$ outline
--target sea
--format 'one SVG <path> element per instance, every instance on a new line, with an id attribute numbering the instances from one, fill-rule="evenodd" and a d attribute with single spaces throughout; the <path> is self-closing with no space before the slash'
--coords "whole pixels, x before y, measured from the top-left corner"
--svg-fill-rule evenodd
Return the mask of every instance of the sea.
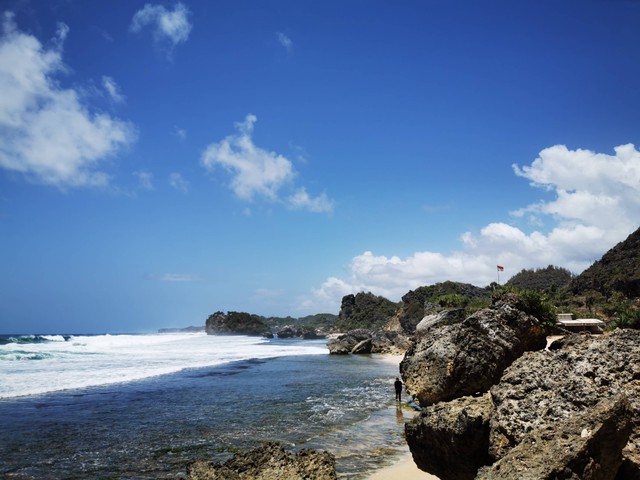
<path id="1" fill-rule="evenodd" d="M 363 479 L 408 452 L 403 434 L 405 421 L 414 414 L 410 410 L 395 403 L 393 385 L 399 366 L 380 355 L 329 356 L 325 340 L 271 339 L 243 336 L 218 336 L 197 332 L 124 335 L 0 335 L 0 478 L 17 480 L 78 479 L 187 479 L 186 466 L 196 459 L 222 462 L 240 450 L 253 447 L 266 440 L 280 441 L 289 449 L 312 448 L 331 451 L 335 456 L 339 479 Z"/>

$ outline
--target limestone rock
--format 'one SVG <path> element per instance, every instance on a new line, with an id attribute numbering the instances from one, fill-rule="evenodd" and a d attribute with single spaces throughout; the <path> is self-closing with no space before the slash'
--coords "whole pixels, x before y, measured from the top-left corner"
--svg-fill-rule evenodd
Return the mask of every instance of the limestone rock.
<path id="1" fill-rule="evenodd" d="M 427 314 L 417 325 L 415 328 L 416 336 L 424 335 L 430 328 L 441 325 L 450 325 L 464 321 L 464 309 L 448 309 Z"/>
<path id="2" fill-rule="evenodd" d="M 187 472 L 191 480 L 336 480 L 335 459 L 333 455 L 327 452 L 320 452 L 310 449 L 304 449 L 297 453 L 287 452 L 279 443 L 270 442 L 250 451 L 237 454 L 231 459 L 221 464 L 214 464 L 198 460 L 187 467 Z"/>
<path id="3" fill-rule="evenodd" d="M 625 449 L 625 464 L 630 468 L 637 468 L 637 450 L 634 446 L 639 442 L 640 405 L 637 399 L 640 392 L 640 330 L 617 330 L 610 334 L 601 336 L 573 335 L 553 344 L 550 351 L 531 352 L 524 355 L 505 371 L 500 383 L 491 389 L 494 411 L 491 420 L 490 453 L 496 460 L 504 456 L 521 441 L 528 432 L 549 426 L 594 407 L 599 402 L 619 392 L 626 392 L 631 401 L 631 411 L 635 427 L 631 437 L 629 447 Z"/>
<path id="4" fill-rule="evenodd" d="M 487 392 L 491 386 L 498 382 L 503 372 L 512 362 L 526 351 L 545 348 L 546 343 L 545 332 L 535 317 L 526 314 L 508 303 L 503 303 L 477 312 L 460 323 L 454 324 L 443 324 L 426 329 L 423 334 L 417 336 L 415 344 L 408 350 L 400 366 L 401 373 L 408 390 L 417 397 L 423 406 L 464 396 Z"/>
<path id="5" fill-rule="evenodd" d="M 219 311 L 207 317 L 205 328 L 207 334 L 225 334 L 248 335 L 261 336 L 270 333 L 270 329 L 257 315 L 241 312 L 230 312 L 226 313 Z"/>
<path id="6" fill-rule="evenodd" d="M 525 435 L 518 445 L 507 453 L 501 460 L 482 470 L 476 479 L 481 480 L 551 480 L 558 479 L 595 480 L 614 480 L 622 461 L 621 451 L 627 442 L 631 428 L 630 406 L 625 394 L 603 400 L 594 407 L 559 422 L 541 427 Z"/>
<path id="7" fill-rule="evenodd" d="M 421 469 L 446 480 L 470 480 L 474 478 L 479 467 L 490 464 L 491 460 L 488 455 L 489 435 L 489 423 L 492 407 L 491 396 L 487 393 L 480 397 L 464 397 L 448 402 L 444 402 L 429 406 L 405 425 L 405 434 L 416 465 Z"/>

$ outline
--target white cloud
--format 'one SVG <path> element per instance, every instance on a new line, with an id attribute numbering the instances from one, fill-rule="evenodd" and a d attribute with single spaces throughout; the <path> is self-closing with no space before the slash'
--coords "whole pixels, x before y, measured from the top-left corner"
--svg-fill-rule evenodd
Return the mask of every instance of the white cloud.
<path id="1" fill-rule="evenodd" d="M 23 174 L 31 180 L 60 187 L 103 186 L 109 183 L 109 176 L 98 168 L 100 163 L 134 141 L 136 134 L 132 125 L 104 114 L 91 112 L 76 90 L 62 88 L 54 78 L 55 74 L 66 71 L 62 59 L 62 44 L 69 30 L 66 25 L 59 24 L 57 36 L 51 48 L 46 48 L 33 36 L 18 31 L 14 23 L 12 14 L 8 13 L 4 15 L 2 38 L 0 42 L 0 146 L 0 167 Z"/>
<path id="2" fill-rule="evenodd" d="M 516 175 L 529 179 L 532 185 L 555 193 L 555 198 L 550 201 L 541 201 L 513 212 L 517 218 L 533 213 L 537 222 L 541 215 L 555 223 L 549 232 L 535 230 L 528 233 L 515 226 L 504 223 L 492 223 L 482 228 L 478 234 L 466 232 L 461 235 L 461 248 L 457 251 L 442 253 L 423 251 L 404 258 L 375 255 L 369 251 L 352 258 L 346 278 L 330 277 L 299 304 L 303 309 L 313 311 L 336 311 L 344 294 L 368 291 L 396 300 L 411 289 L 447 280 L 458 281 L 483 286 L 497 280 L 496 264 L 504 266 L 505 270 L 500 277 L 501 283 L 522 269 L 544 267 L 551 264 L 579 273 L 638 228 L 640 216 L 640 153 L 632 144 L 615 147 L 615 155 L 600 154 L 585 150 L 569 150 L 564 145 L 544 149 L 530 166 L 513 166 Z"/>
<path id="3" fill-rule="evenodd" d="M 185 193 L 187 193 L 189 189 L 189 182 L 179 173 L 174 172 L 169 175 L 169 182 L 170 186 L 179 191 Z"/>
<path id="4" fill-rule="evenodd" d="M 332 212 L 334 207 L 334 202 L 323 193 L 317 197 L 314 198 L 310 197 L 305 188 L 301 188 L 291 196 L 287 197 L 286 202 L 289 206 L 295 209 L 305 209 L 314 212 L 323 213 Z"/>
<path id="5" fill-rule="evenodd" d="M 144 28 L 148 26 L 152 27 L 154 39 L 161 44 L 169 45 L 171 49 L 181 43 L 187 42 L 192 26 L 188 18 L 190 13 L 184 4 L 178 2 L 173 10 L 168 10 L 164 6 L 160 5 L 145 4 L 144 8 L 136 12 L 132 20 L 130 30 L 134 32 L 139 32 Z"/>
<path id="6" fill-rule="evenodd" d="M 119 87 L 115 81 L 111 77 L 103 76 L 102 78 L 103 86 L 106 91 L 113 102 L 118 103 L 124 103 L 125 97 L 120 91 Z"/>
<path id="7" fill-rule="evenodd" d="M 289 55 L 293 52 L 293 43 L 291 39 L 286 35 L 284 33 L 278 32 L 277 33 L 277 38 L 279 42 L 285 49 Z"/>
<path id="8" fill-rule="evenodd" d="M 139 183 L 141 188 L 145 190 L 154 190 L 153 179 L 153 173 L 146 171 L 137 171 L 132 174 L 137 177 Z"/>
<path id="9" fill-rule="evenodd" d="M 231 188 L 238 197 L 249 202 L 260 196 L 274 202 L 279 201 L 293 208 L 304 209 L 314 212 L 327 212 L 332 210 L 334 204 L 324 193 L 315 198 L 310 197 L 304 188 L 300 188 L 284 200 L 280 200 L 280 190 L 287 185 L 291 186 L 296 175 L 292 162 L 282 155 L 262 149 L 253 143 L 252 135 L 255 123 L 258 119 L 250 113 L 241 124 L 236 122 L 237 134 L 228 136 L 218 142 L 210 144 L 201 156 L 201 163 L 208 171 L 213 172 L 219 165 L 232 175 Z"/>

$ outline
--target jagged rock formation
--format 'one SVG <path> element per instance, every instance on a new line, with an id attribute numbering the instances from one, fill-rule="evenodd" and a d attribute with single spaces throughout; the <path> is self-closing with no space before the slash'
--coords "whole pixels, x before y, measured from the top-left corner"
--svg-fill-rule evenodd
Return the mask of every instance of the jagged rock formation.
<path id="1" fill-rule="evenodd" d="M 232 334 L 243 335 L 266 336 L 272 335 L 270 329 L 258 316 L 242 312 L 228 312 L 228 314 L 219 311 L 207 317 L 205 328 L 207 334 Z"/>
<path id="2" fill-rule="evenodd" d="M 341 308 L 336 323 L 336 327 L 343 332 L 359 329 L 367 329 L 374 330 L 381 329 L 387 323 L 388 323 L 395 313 L 397 308 L 397 304 L 383 297 L 368 293 L 361 292 L 355 295 L 347 295 L 342 298 Z"/>
<path id="3" fill-rule="evenodd" d="M 489 440 L 489 423 L 492 407 L 491 396 L 487 393 L 479 398 L 465 397 L 447 402 L 437 403 L 425 408 L 417 421 L 406 423 L 406 437 L 410 443 L 414 461 L 419 467 L 443 480 L 464 480 L 473 479 L 479 466 L 489 464 L 491 460 L 488 454 Z"/>
<path id="4" fill-rule="evenodd" d="M 192 480 L 336 480 L 335 459 L 333 455 L 327 452 L 320 452 L 310 449 L 303 449 L 297 453 L 287 452 L 279 443 L 270 442 L 250 451 L 236 454 L 233 458 L 221 464 L 216 464 L 198 460 L 187 467 L 187 472 Z"/>
<path id="5" fill-rule="evenodd" d="M 278 338 L 295 338 L 312 339 L 316 339 L 325 338 L 325 335 L 310 327 L 301 327 L 293 325 L 287 325 L 277 329 L 276 332 Z"/>
<path id="6" fill-rule="evenodd" d="M 429 406 L 406 426 L 407 440 L 419 468 L 437 475 L 443 480 L 470 480 L 474 478 L 487 480 L 516 478 L 530 480 L 563 478 L 613 480 L 640 478 L 640 332 L 635 330 L 617 330 L 610 334 L 600 336 L 574 335 L 553 343 L 549 349 L 525 353 L 509 366 L 489 394 L 479 397 L 465 397 Z M 462 454 L 464 444 L 468 447 L 469 454 Z"/>
<path id="7" fill-rule="evenodd" d="M 621 242 L 608 251 L 602 258 L 572 280 L 569 288 L 575 294 L 583 294 L 591 289 L 607 296 L 616 291 L 620 292 L 628 298 L 635 298 L 640 297 L 640 229 L 638 229 Z"/>
<path id="8" fill-rule="evenodd" d="M 469 299 L 488 298 L 491 291 L 487 288 L 481 288 L 473 285 L 456 282 L 447 281 L 429 286 L 424 286 L 410 291 L 402 297 L 402 302 L 400 311 L 398 315 L 398 320 L 404 332 L 408 334 L 413 334 L 417 325 L 427 314 L 432 313 L 433 306 L 429 305 L 429 300 L 446 295 L 460 295 Z"/>
<path id="9" fill-rule="evenodd" d="M 630 407 L 627 397 L 623 393 L 611 398 L 606 398 L 592 408 L 558 422 L 534 430 L 523 437 L 519 444 L 509 451 L 505 456 L 490 467 L 482 468 L 476 480 L 509 480 L 513 479 L 532 480 L 552 480 L 562 478 L 574 478 L 584 480 L 614 480 L 622 462 L 622 449 L 628 441 L 631 430 Z M 635 475 L 622 478 L 639 478 Z"/>
<path id="10" fill-rule="evenodd" d="M 448 323 L 441 320 L 432 328 L 426 328 L 421 332 L 401 363 L 400 370 L 407 388 L 424 405 L 488 391 L 500 378 L 503 372 L 512 362 L 526 351 L 544 348 L 546 344 L 546 334 L 536 318 L 513 307 L 514 298 L 501 301 L 489 308 L 477 312 L 460 323 Z M 460 317 L 453 314 L 454 320 Z"/>
<path id="11" fill-rule="evenodd" d="M 409 340 L 401 334 L 395 331 L 387 331 L 381 330 L 373 332 L 365 329 L 356 329 L 331 339 L 327 342 L 327 346 L 331 354 L 342 354 L 395 353 L 403 353 L 409 348 L 410 344 Z"/>

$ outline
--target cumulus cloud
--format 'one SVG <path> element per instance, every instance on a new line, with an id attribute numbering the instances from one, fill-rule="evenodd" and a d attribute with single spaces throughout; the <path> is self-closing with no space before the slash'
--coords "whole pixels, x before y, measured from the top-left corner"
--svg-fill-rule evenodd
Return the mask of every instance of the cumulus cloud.
<path id="1" fill-rule="evenodd" d="M 187 193 L 189 189 L 189 182 L 179 173 L 174 172 L 169 175 L 169 182 L 170 186 L 179 191 L 185 193 Z"/>
<path id="2" fill-rule="evenodd" d="M 134 127 L 130 123 L 119 120 L 104 113 L 92 112 L 77 90 L 61 88 L 54 75 L 66 71 L 62 58 L 62 47 L 69 30 L 65 24 L 59 24 L 57 35 L 50 48 L 45 48 L 34 36 L 18 31 L 11 14 L 7 12 L 4 16 L 2 37 L 0 41 L 0 144 L 0 167 L 23 174 L 30 180 L 63 188 L 83 186 L 106 186 L 110 180 L 108 174 L 99 169 L 100 163 L 134 141 L 136 136 Z"/>
<path id="3" fill-rule="evenodd" d="M 288 55 L 292 54 L 293 50 L 293 43 L 291 39 L 286 35 L 283 33 L 279 32 L 278 31 L 277 36 L 278 41 L 282 47 L 284 47 Z"/>
<path id="4" fill-rule="evenodd" d="M 183 3 L 177 3 L 173 10 L 168 10 L 164 6 L 160 5 L 145 4 L 144 8 L 138 11 L 134 14 L 130 28 L 131 32 L 139 32 L 146 27 L 151 27 L 155 41 L 162 46 L 168 46 L 170 51 L 179 44 L 186 42 L 189 36 L 192 26 L 189 20 L 189 11 Z"/>
<path id="5" fill-rule="evenodd" d="M 555 193 L 553 199 L 532 204 L 511 212 L 516 219 L 532 215 L 534 228 L 543 224 L 542 219 L 552 223 L 548 231 L 536 230 L 527 232 L 513 225 L 501 222 L 491 223 L 477 233 L 465 232 L 460 237 L 460 249 L 445 253 L 427 251 L 417 252 L 405 258 L 380 255 L 367 251 L 351 260 L 346 278 L 330 277 L 299 303 L 302 309 L 320 311 L 337 311 L 343 295 L 363 291 L 369 291 L 397 301 L 405 293 L 419 286 L 450 280 L 485 286 L 497 279 L 496 265 L 506 267 L 500 278 L 502 282 L 524 268 L 539 268 L 552 264 L 579 273 L 600 257 L 611 247 L 624 239 L 639 226 L 640 210 L 640 153 L 632 144 L 615 147 L 613 155 L 598 153 L 587 150 L 571 150 L 561 145 L 545 148 L 529 166 L 512 166 L 516 175 L 528 179 L 532 187 Z"/>
<path id="6" fill-rule="evenodd" d="M 210 144 L 201 156 L 201 164 L 210 172 L 214 171 L 217 167 L 221 167 L 232 175 L 231 188 L 238 197 L 249 202 L 260 196 L 274 202 L 282 202 L 293 208 L 304 209 L 314 212 L 327 212 L 332 210 L 333 202 L 324 194 L 314 198 L 309 195 L 304 188 L 299 188 L 296 192 L 282 200 L 279 195 L 284 186 L 291 186 L 296 175 L 292 162 L 282 155 L 262 149 L 253 143 L 252 135 L 257 117 L 249 113 L 244 122 L 236 123 L 237 134 L 231 135 L 218 142 Z"/>

